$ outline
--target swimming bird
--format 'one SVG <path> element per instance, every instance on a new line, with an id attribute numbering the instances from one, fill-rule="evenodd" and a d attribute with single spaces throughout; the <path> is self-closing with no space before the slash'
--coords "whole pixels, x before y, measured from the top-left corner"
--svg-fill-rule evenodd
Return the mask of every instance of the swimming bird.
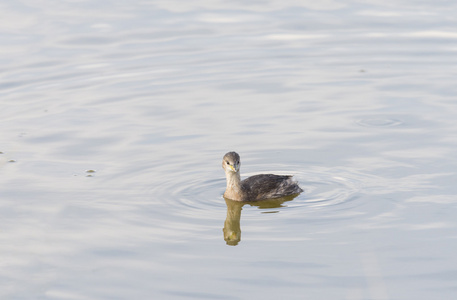
<path id="1" fill-rule="evenodd" d="M 226 190 L 223 197 L 237 201 L 254 201 L 277 198 L 302 193 L 303 191 L 295 180 L 294 182 L 291 175 L 285 175 L 263 174 L 255 175 L 241 181 L 240 172 L 240 157 L 238 153 L 234 152 L 229 152 L 224 155 L 222 162 L 222 166 L 225 171 L 227 184 Z"/>

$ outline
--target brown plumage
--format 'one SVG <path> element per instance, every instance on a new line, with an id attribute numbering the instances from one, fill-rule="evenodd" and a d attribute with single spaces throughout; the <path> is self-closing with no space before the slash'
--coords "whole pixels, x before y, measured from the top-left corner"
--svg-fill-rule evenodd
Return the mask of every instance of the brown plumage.
<path id="1" fill-rule="evenodd" d="M 227 187 L 224 196 L 229 199 L 239 201 L 254 201 L 277 198 L 300 193 L 303 191 L 293 179 L 291 175 L 285 175 L 263 174 L 252 176 L 242 181 L 240 177 L 240 156 L 235 152 L 229 152 L 223 156 L 222 166 L 225 171 L 227 182 Z"/>

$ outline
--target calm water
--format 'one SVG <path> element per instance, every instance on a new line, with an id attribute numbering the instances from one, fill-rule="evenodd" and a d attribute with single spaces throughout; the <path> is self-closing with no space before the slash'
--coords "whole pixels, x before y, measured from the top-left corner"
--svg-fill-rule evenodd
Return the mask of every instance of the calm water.
<path id="1" fill-rule="evenodd" d="M 1 4 L 0 45 L 0 123 L 0 299 L 452 299 L 457 294 L 457 156 L 457 4 L 450 1 L 364 1 L 269 1 L 263 2 L 191 1 L 5 1 Z M 221 156 L 233 149 L 242 155 L 242 177 L 263 172 L 294 175 L 305 191 L 295 199 L 243 205 L 222 199 L 226 181 L 221 166 Z"/>

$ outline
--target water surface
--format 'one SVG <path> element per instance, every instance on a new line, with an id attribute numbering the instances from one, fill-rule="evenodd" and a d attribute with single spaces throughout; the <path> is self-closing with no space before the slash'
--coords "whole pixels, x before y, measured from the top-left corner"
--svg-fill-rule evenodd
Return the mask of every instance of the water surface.
<path id="1" fill-rule="evenodd" d="M 0 152 L 0 257 L 1 299 L 258 299 L 369 299 L 451 299 L 457 289 L 456 166 L 457 106 L 456 101 L 457 5 L 444 1 L 429 3 L 368 1 L 278 2 L 132 1 L 65 1 L 57 3 L 46 1 L 3 2 L 1 11 Z M 221 164 L 222 155 L 234 150 L 241 154 L 243 177 L 261 173 L 292 174 L 305 191 L 296 198 L 244 205 L 224 200 L 225 179 Z"/>

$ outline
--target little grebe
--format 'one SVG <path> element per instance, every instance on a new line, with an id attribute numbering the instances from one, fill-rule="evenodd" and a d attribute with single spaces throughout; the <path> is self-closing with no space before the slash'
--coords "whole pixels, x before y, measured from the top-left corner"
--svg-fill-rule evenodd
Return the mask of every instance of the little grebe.
<path id="1" fill-rule="evenodd" d="M 301 193 L 303 190 L 298 185 L 298 183 L 292 180 L 292 176 L 287 175 L 262 174 L 249 177 L 241 182 L 240 175 L 240 156 L 235 152 L 228 152 L 223 156 L 222 166 L 225 171 L 227 183 L 227 187 L 223 197 L 233 200 L 240 201 L 254 201 L 277 198 Z"/>

